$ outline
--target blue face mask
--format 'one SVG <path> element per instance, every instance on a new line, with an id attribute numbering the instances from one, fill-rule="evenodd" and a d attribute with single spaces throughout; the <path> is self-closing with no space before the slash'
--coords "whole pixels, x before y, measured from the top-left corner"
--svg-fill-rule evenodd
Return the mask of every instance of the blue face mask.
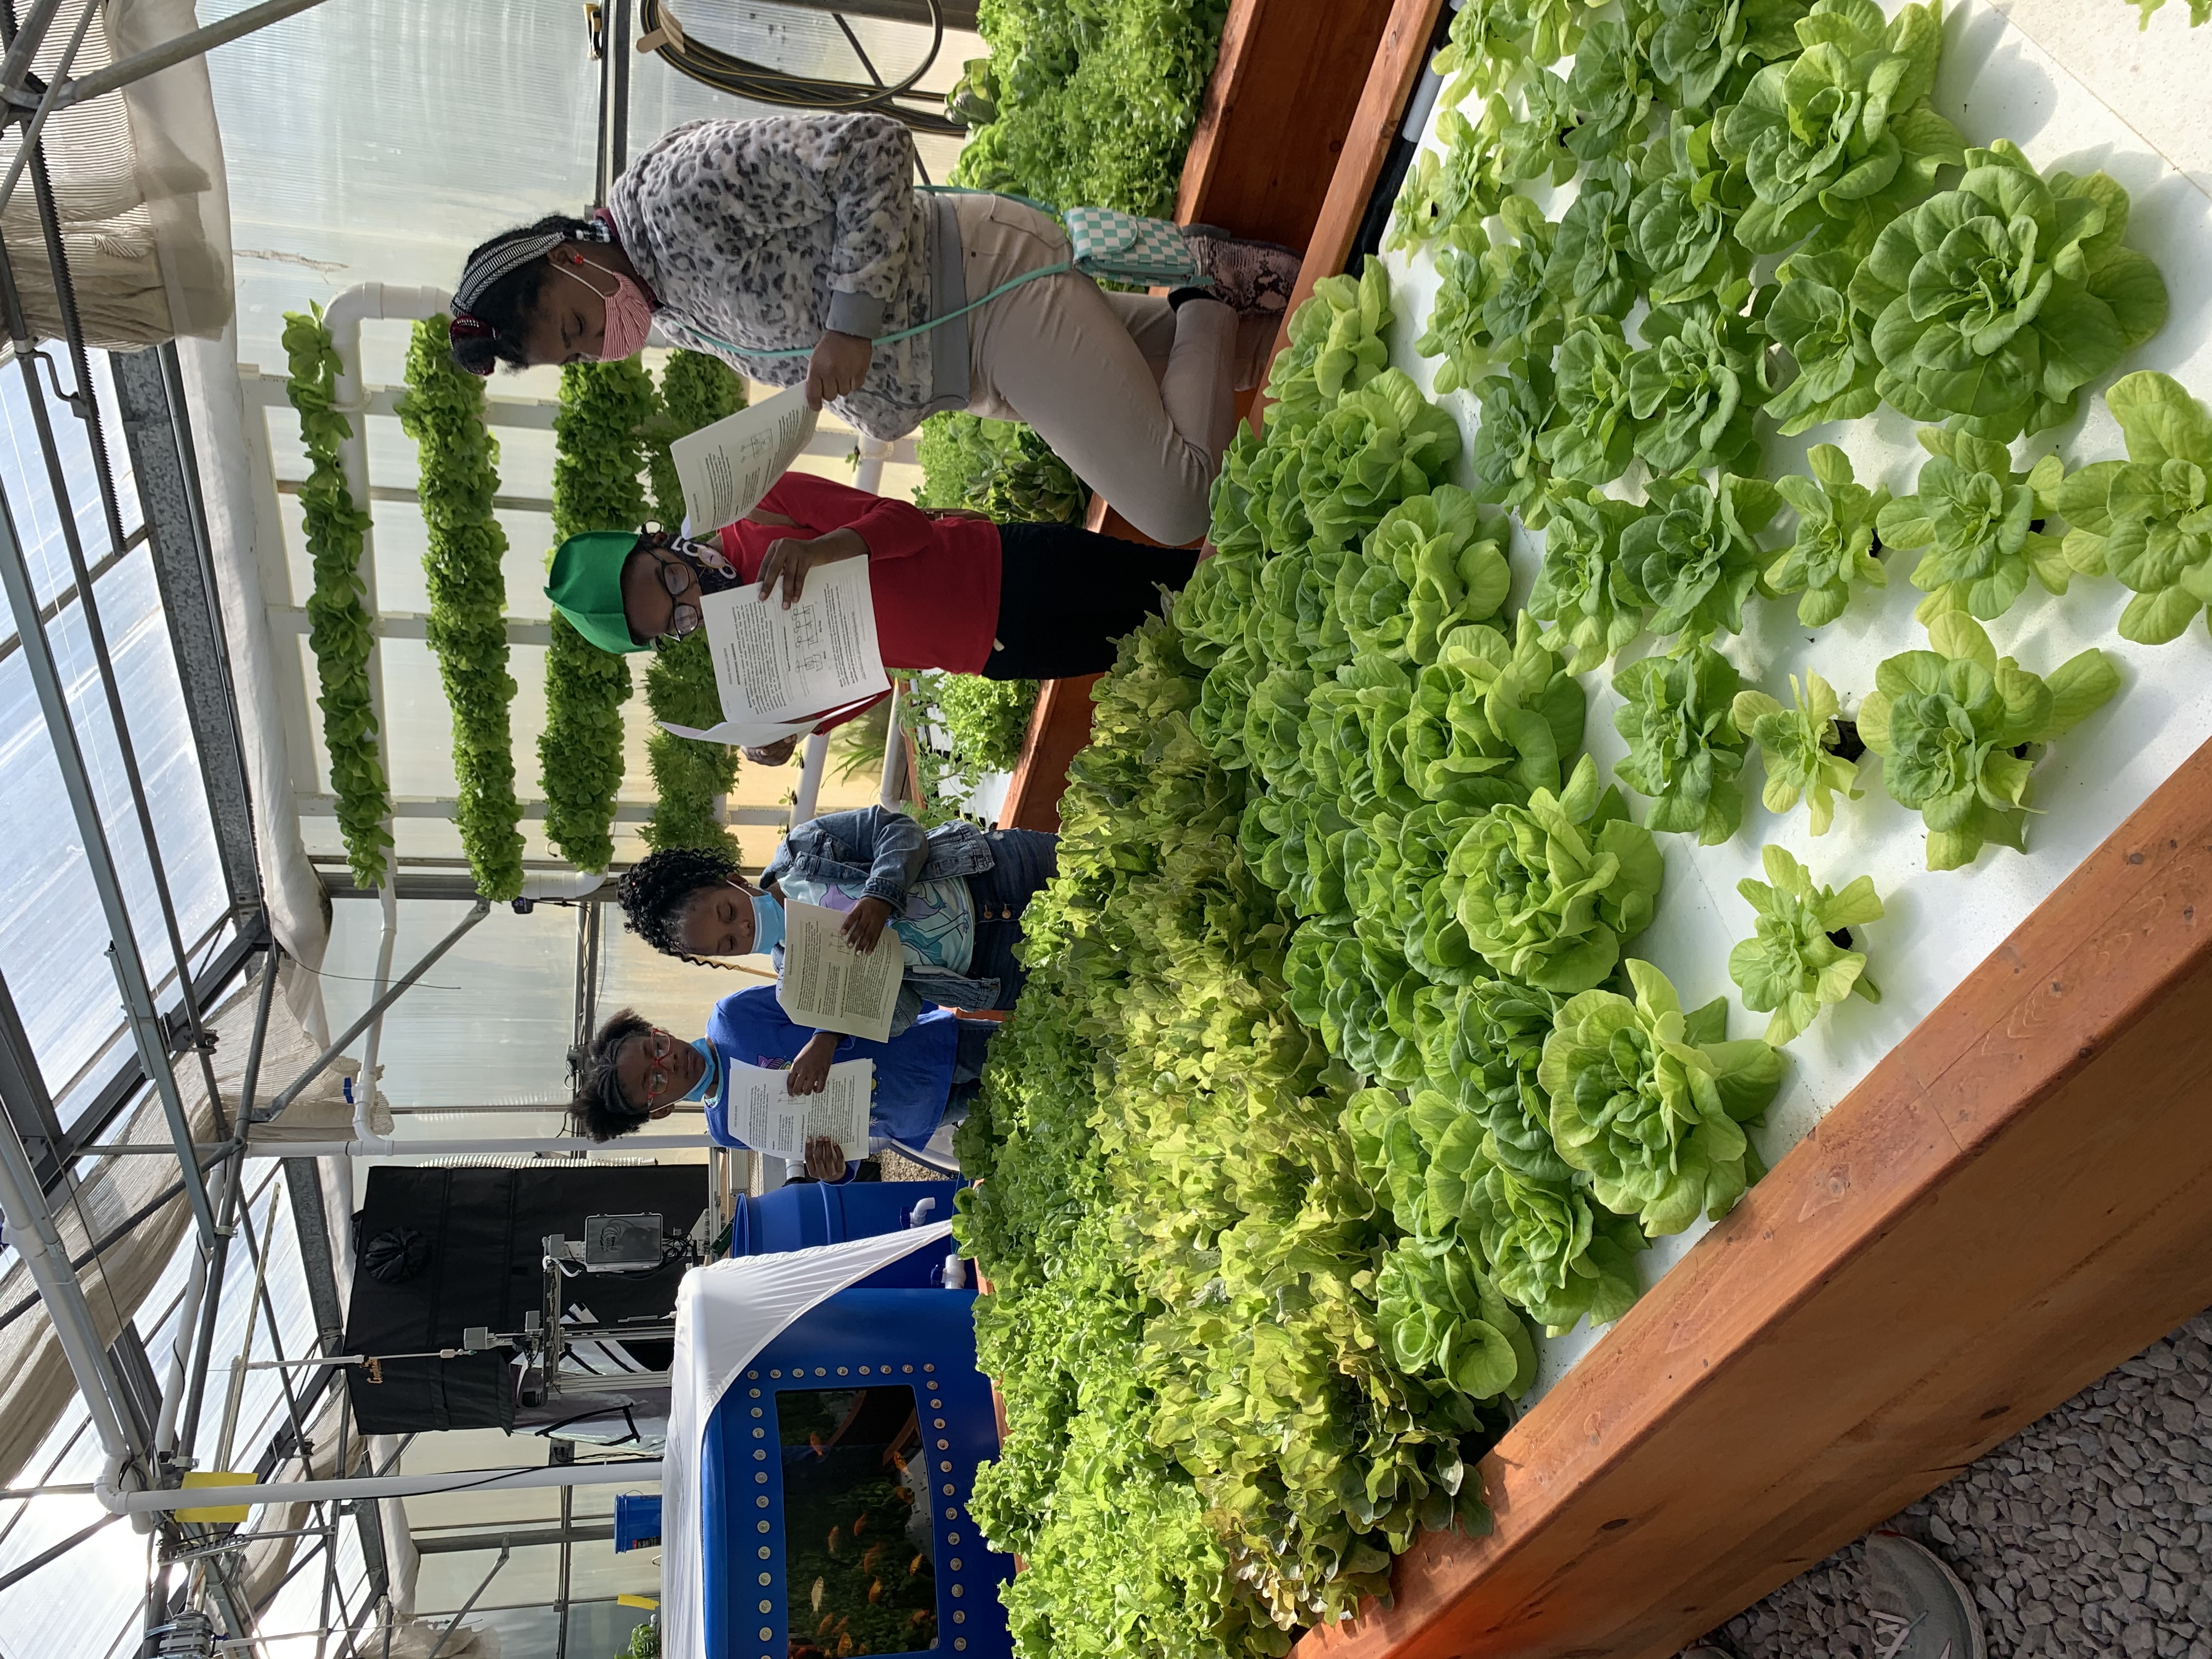
<path id="1" fill-rule="evenodd" d="M 756 928 L 753 952 L 766 955 L 785 940 L 785 915 L 779 901 L 766 893 L 751 895 Z"/>
<path id="2" fill-rule="evenodd" d="M 706 1068 L 698 1085 L 682 1098 L 685 1100 L 713 1100 L 719 1097 L 721 1064 L 718 1051 L 709 1041 L 702 1038 L 692 1040 L 690 1045 L 706 1060 Z"/>

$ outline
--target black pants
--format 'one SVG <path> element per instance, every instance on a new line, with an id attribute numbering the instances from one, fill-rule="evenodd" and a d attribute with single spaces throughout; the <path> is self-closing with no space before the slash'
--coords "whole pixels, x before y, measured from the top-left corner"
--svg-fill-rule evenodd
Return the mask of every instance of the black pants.
<path id="1" fill-rule="evenodd" d="M 1103 672 L 1112 666 L 1118 641 L 1162 609 L 1161 587 L 1180 592 L 1194 570 L 1196 551 L 1134 543 L 1090 532 L 1077 524 L 1003 524 L 1001 593 L 995 635 L 1002 647 L 993 651 L 981 672 L 994 679 L 1049 679 Z"/>

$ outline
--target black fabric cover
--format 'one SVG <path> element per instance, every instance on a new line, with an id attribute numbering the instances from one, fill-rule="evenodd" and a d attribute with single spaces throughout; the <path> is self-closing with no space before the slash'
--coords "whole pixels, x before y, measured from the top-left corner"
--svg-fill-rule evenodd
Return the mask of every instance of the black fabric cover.
<path id="1" fill-rule="evenodd" d="M 428 1241 L 415 1229 L 401 1227 L 377 1234 L 359 1248 L 362 1268 L 383 1284 L 398 1284 L 414 1277 L 428 1263 L 430 1251 Z"/>
<path id="2" fill-rule="evenodd" d="M 671 1233 L 687 1232 L 706 1205 L 704 1165 L 633 1168 L 441 1169 L 386 1166 L 371 1170 L 354 1232 L 363 1267 L 351 1286 L 343 1352 L 374 1356 L 459 1346 L 467 1327 L 520 1331 L 526 1313 L 541 1307 L 543 1237 L 552 1233 L 579 1239 L 588 1214 L 659 1212 Z M 507 1353 L 499 1351 L 451 1359 L 391 1359 L 381 1363 L 382 1382 L 371 1382 L 363 1366 L 345 1367 L 354 1411 L 362 1433 L 400 1433 L 460 1428 L 514 1428 L 514 1408 Z M 680 1262 L 639 1275 L 582 1274 L 569 1282 L 568 1301 L 585 1303 L 601 1322 L 668 1316 L 683 1270 Z M 387 1281 L 368 1267 L 371 1255 L 404 1266 L 416 1244 L 424 1258 L 411 1276 Z M 644 1363 L 665 1363 L 665 1343 L 632 1349 Z"/>

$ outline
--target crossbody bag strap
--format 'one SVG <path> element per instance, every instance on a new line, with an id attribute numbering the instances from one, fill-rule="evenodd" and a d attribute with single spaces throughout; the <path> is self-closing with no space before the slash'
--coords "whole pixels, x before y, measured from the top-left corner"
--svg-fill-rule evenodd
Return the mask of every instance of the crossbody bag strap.
<path id="1" fill-rule="evenodd" d="M 873 338 L 872 347 L 892 343 L 923 334 L 978 309 L 1024 283 L 1045 277 L 1075 272 L 1077 269 L 1073 258 L 1053 265 L 1024 272 L 997 287 L 981 298 L 922 324 Z M 738 347 L 688 323 L 681 325 L 688 333 L 715 348 L 757 359 L 811 357 L 816 347 L 761 349 Z"/>

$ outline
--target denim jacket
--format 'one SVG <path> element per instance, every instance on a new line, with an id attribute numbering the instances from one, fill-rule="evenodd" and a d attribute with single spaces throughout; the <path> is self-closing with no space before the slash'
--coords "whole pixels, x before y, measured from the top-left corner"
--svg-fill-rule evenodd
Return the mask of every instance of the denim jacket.
<path id="1" fill-rule="evenodd" d="M 763 884 L 779 884 L 786 875 L 858 885 L 864 896 L 881 898 L 896 915 L 903 912 L 909 888 L 918 881 L 964 878 L 991 869 L 996 860 L 984 833 L 967 820 L 956 820 L 926 832 L 915 819 L 878 805 L 822 816 L 794 827 L 763 872 Z M 894 1037 L 911 1025 L 927 1003 L 967 1012 L 991 1008 L 1000 996 L 1000 982 L 997 978 L 975 978 L 940 969 L 908 965 L 890 1026 Z M 779 945 L 772 957 L 780 973 L 784 952 Z"/>

